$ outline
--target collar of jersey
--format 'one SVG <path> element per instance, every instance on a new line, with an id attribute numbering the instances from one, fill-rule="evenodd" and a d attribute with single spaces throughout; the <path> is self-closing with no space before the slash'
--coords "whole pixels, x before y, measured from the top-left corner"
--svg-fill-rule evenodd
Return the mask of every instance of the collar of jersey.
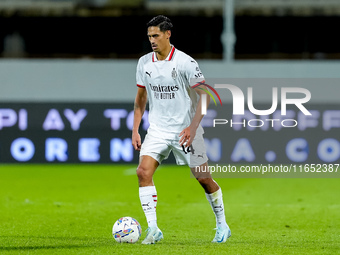
<path id="1" fill-rule="evenodd" d="M 171 61 L 173 57 L 175 49 L 176 48 L 172 45 L 170 46 L 172 47 L 166 59 L 164 60 L 168 61 Z M 156 54 L 157 53 L 153 52 L 152 59 L 153 62 L 158 62 L 158 60 L 156 56 Z"/>

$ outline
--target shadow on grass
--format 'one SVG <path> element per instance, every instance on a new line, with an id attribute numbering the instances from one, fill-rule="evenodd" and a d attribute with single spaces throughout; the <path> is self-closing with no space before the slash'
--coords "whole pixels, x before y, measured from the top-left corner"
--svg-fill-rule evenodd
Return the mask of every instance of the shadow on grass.
<path id="1" fill-rule="evenodd" d="M 97 247 L 97 245 L 54 245 L 56 246 L 52 245 L 40 246 L 36 245 L 38 246 L 18 246 L 4 247 L 0 247 L 0 251 L 7 251 L 26 250 L 31 250 L 48 249 L 65 249 L 80 248 Z"/>
<path id="2" fill-rule="evenodd" d="M 14 243 L 19 244 L 17 245 L 0 246 L 0 254 L 2 250 L 3 251 L 35 250 L 48 249 L 64 249 L 83 248 L 87 248 L 105 246 L 111 246 L 115 244 L 111 238 L 102 238 L 80 237 L 68 237 L 46 236 L 0 236 L 0 240 L 3 239 L 10 239 Z M 82 242 L 79 244 L 73 244 L 71 243 Z M 21 242 L 28 245 L 20 245 Z M 70 244 L 65 244 L 66 241 Z M 37 243 L 35 244 L 31 243 Z"/>

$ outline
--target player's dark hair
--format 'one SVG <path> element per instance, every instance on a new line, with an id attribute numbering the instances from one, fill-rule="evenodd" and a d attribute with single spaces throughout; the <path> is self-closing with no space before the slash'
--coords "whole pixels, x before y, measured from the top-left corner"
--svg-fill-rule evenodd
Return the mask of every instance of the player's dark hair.
<path id="1" fill-rule="evenodd" d="M 155 26 L 159 27 L 160 31 L 164 32 L 173 28 L 173 24 L 172 24 L 170 19 L 167 17 L 163 15 L 159 15 L 153 18 L 147 23 L 147 27 Z"/>

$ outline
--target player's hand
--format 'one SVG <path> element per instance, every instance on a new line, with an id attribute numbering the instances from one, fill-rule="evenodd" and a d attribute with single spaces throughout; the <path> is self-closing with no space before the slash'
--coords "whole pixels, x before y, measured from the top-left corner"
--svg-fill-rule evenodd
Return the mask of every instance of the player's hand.
<path id="1" fill-rule="evenodd" d="M 132 144 L 135 149 L 136 150 L 140 151 L 141 147 L 141 138 L 139 133 L 137 132 L 133 132 L 132 135 Z"/>
<path id="2" fill-rule="evenodd" d="M 190 146 L 191 145 L 196 133 L 196 130 L 193 128 L 192 128 L 189 126 L 182 131 L 179 136 L 180 138 L 180 140 L 179 143 L 181 147 L 182 145 L 183 147 L 184 143 L 186 148 Z"/>

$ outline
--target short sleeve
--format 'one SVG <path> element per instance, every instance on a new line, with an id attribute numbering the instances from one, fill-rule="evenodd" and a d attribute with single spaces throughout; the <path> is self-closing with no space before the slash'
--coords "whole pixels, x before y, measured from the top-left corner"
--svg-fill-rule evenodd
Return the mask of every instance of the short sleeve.
<path id="1" fill-rule="evenodd" d="M 186 72 L 186 77 L 189 82 L 190 86 L 193 87 L 199 83 L 202 82 L 204 82 L 205 79 L 203 74 L 200 69 L 198 64 L 193 58 L 189 58 L 186 64 L 185 65 Z"/>
<path id="2" fill-rule="evenodd" d="M 136 83 L 138 87 L 145 88 L 145 86 L 143 76 L 143 69 L 142 58 L 140 58 L 137 65 L 136 74 Z"/>

